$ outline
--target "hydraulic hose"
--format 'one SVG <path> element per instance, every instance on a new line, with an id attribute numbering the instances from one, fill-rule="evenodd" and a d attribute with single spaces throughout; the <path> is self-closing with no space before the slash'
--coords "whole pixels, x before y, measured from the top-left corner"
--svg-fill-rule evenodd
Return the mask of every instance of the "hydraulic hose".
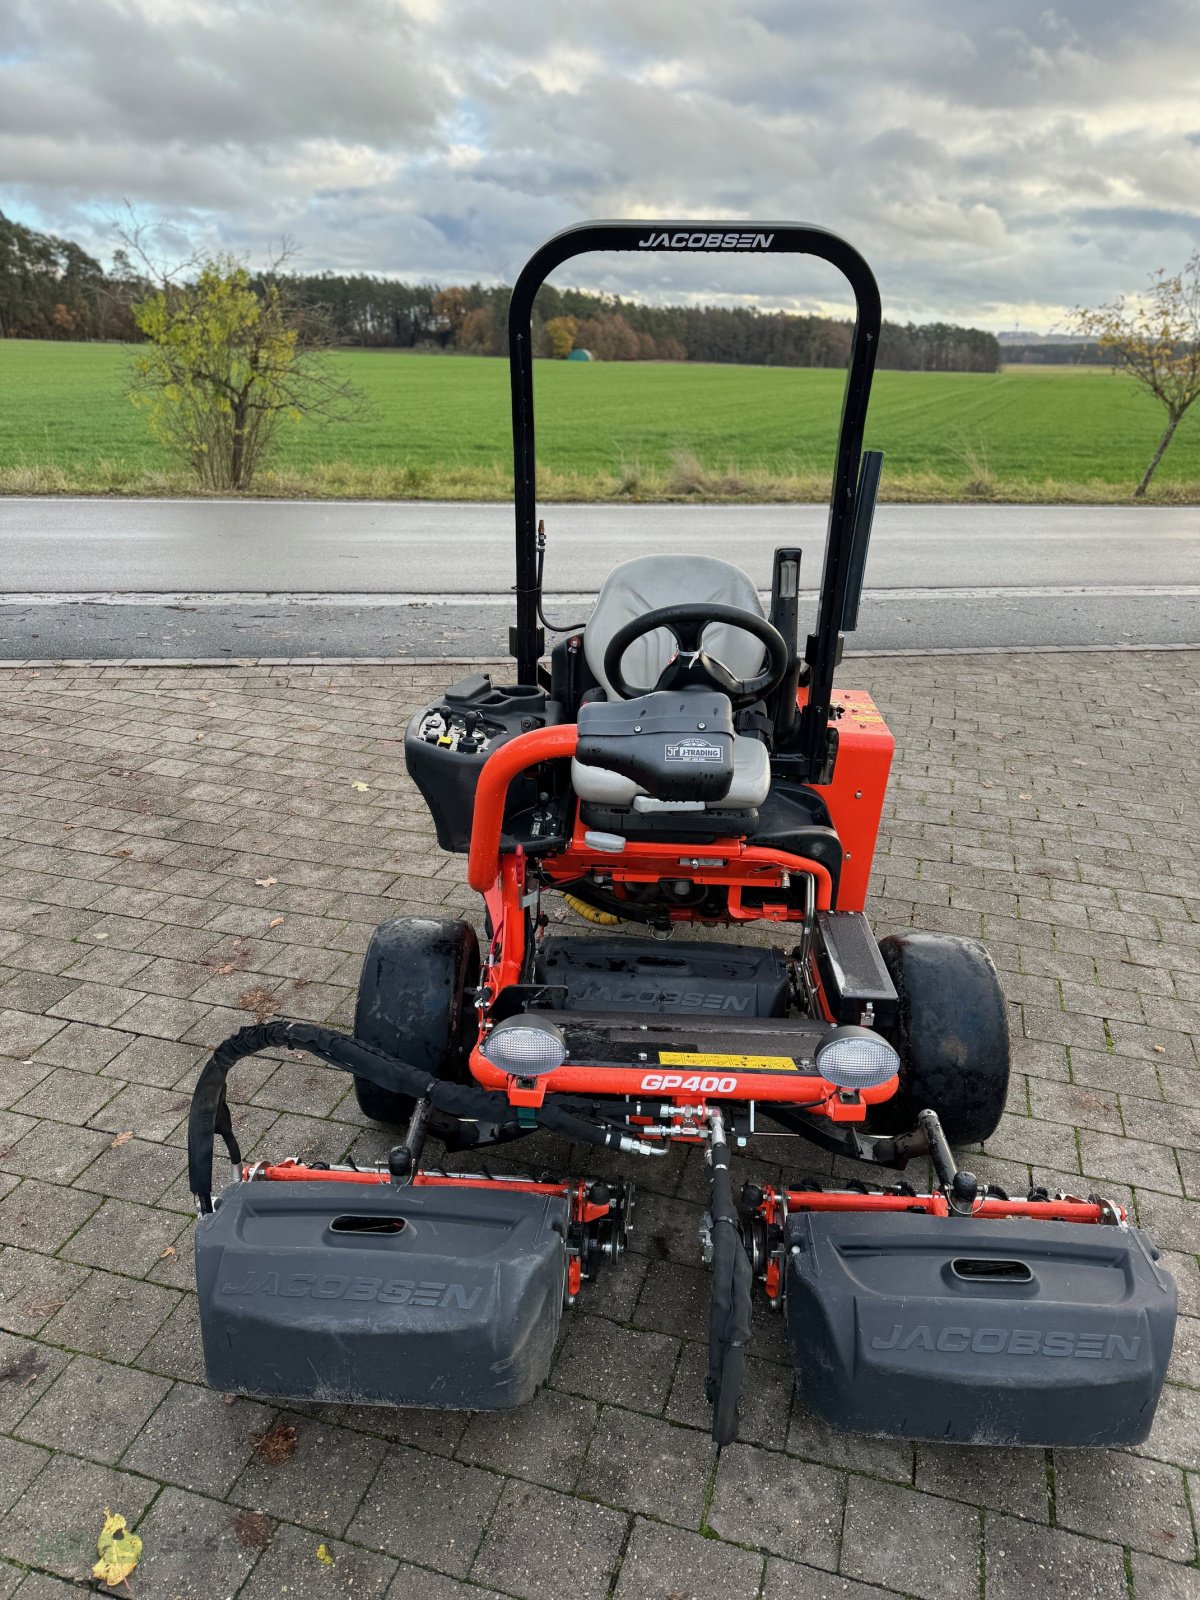
<path id="1" fill-rule="evenodd" d="M 237 1061 L 270 1048 L 304 1049 L 337 1069 L 365 1079 L 384 1090 L 418 1100 L 427 1099 L 431 1107 L 459 1120 L 488 1122 L 518 1132 L 515 1111 L 504 1092 L 448 1082 L 339 1032 L 302 1020 L 280 1019 L 243 1028 L 219 1045 L 201 1070 L 192 1098 L 188 1124 L 188 1183 L 202 1215 L 212 1211 L 212 1162 L 215 1136 L 220 1135 L 235 1166 L 242 1161 L 226 1099 L 226 1080 Z M 534 1124 L 577 1141 L 611 1148 L 658 1154 L 659 1150 L 633 1139 L 623 1129 L 588 1120 L 561 1104 L 552 1102 L 531 1109 Z"/>
<path id="2" fill-rule="evenodd" d="M 753 1270 L 744 1243 L 732 1189 L 729 1149 L 721 1116 L 712 1114 L 712 1140 L 708 1150 L 713 1273 L 709 1328 L 709 1364 L 706 1392 L 713 1409 L 712 1436 L 718 1448 L 737 1439 L 738 1413 L 744 1378 L 746 1348 L 751 1338 Z"/>

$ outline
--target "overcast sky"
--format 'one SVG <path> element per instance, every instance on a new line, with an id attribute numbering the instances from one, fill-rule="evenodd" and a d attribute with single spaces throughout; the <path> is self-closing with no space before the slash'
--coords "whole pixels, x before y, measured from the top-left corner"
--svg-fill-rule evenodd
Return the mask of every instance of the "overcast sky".
<path id="1" fill-rule="evenodd" d="M 386 272 L 414 279 L 507 281 L 543 236 L 584 217 L 679 215 L 806 220 L 844 232 L 876 267 L 887 316 L 1048 330 L 1073 306 L 1139 287 L 1157 266 L 1178 267 L 1200 243 L 1200 0 L 562 0 L 0 0 L 0 210 L 77 239 L 106 260 L 113 240 L 104 220 L 126 196 L 145 217 L 165 220 L 194 243 L 261 257 L 269 240 L 293 236 L 304 267 Z M 804 309 L 838 304 L 830 279 L 798 275 L 794 258 L 656 257 L 654 263 L 624 256 L 578 261 L 555 280 L 676 298 L 738 296 Z"/>

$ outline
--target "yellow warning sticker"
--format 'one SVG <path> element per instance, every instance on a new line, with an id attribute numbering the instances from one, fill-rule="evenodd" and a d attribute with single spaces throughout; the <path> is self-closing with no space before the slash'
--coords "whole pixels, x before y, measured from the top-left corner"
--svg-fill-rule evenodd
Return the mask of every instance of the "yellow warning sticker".
<path id="1" fill-rule="evenodd" d="M 748 1071 L 798 1071 L 798 1066 L 794 1059 L 786 1056 L 660 1051 L 658 1055 L 659 1065 L 666 1066 L 709 1068 L 729 1068 Z"/>

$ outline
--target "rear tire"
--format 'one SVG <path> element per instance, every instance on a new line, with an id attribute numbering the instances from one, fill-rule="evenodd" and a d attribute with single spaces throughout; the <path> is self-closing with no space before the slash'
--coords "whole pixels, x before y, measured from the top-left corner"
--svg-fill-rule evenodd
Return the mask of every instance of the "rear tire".
<path id="1" fill-rule="evenodd" d="M 935 933 L 912 932 L 880 940 L 880 951 L 897 990 L 899 1005 L 895 1023 L 884 1031 L 900 1055 L 899 1091 L 891 1100 L 870 1108 L 867 1124 L 872 1132 L 897 1133 L 912 1130 L 921 1109 L 934 1109 L 952 1146 L 983 1143 L 995 1130 L 1004 1111 L 1010 1071 L 1010 1053 L 1007 1009 L 996 969 L 985 948 L 977 941 Z"/>
<path id="2" fill-rule="evenodd" d="M 473 1001 L 480 968 L 478 944 L 474 929 L 467 922 L 402 916 L 379 925 L 371 937 L 364 961 L 355 1012 L 355 1038 L 443 1079 L 463 1079 L 477 1030 Z M 413 1098 L 382 1089 L 367 1079 L 355 1077 L 355 1094 L 363 1114 L 383 1124 L 403 1126 L 412 1114 Z"/>

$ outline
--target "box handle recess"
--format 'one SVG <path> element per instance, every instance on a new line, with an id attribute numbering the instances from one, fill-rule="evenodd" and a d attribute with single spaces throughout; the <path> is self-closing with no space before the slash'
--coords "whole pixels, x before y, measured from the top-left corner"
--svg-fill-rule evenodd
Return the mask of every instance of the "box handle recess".
<path id="1" fill-rule="evenodd" d="M 978 1258 L 959 1257 L 952 1260 L 951 1269 L 955 1276 L 967 1281 L 999 1281 L 1019 1283 L 1032 1282 L 1033 1274 L 1027 1263 L 1014 1259 Z"/>
<path id="2" fill-rule="evenodd" d="M 407 1225 L 403 1218 L 368 1214 L 343 1214 L 332 1219 L 329 1225 L 331 1232 L 349 1234 L 399 1234 Z"/>

